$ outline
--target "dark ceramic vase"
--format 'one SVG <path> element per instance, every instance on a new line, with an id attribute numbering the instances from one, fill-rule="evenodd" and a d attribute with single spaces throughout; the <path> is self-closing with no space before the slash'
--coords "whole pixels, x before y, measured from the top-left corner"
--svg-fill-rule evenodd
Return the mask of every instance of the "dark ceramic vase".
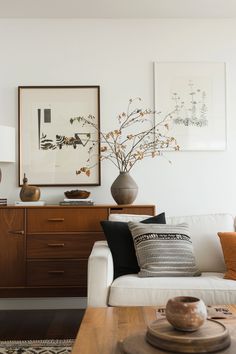
<path id="1" fill-rule="evenodd" d="M 138 191 L 138 187 L 136 183 L 133 178 L 132 178 L 128 172 L 120 172 L 119 176 L 117 177 L 111 186 L 111 193 L 113 198 L 116 202 L 118 205 L 125 204 L 132 204 L 134 201 L 137 195 Z"/>

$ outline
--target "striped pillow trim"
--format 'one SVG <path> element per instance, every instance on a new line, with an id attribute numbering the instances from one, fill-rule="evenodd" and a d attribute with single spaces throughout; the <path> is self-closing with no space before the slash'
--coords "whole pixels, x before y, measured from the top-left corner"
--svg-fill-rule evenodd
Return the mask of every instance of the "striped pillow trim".
<path id="1" fill-rule="evenodd" d="M 140 272 L 137 274 L 141 277 L 148 277 L 155 276 L 159 277 L 170 276 L 179 276 L 183 277 L 192 276 L 197 276 L 201 274 L 196 265 L 191 238 L 190 237 L 188 224 L 184 223 L 176 225 L 160 224 L 143 224 L 135 222 L 129 222 L 128 225 L 132 235 L 136 252 L 138 263 L 140 267 Z"/>

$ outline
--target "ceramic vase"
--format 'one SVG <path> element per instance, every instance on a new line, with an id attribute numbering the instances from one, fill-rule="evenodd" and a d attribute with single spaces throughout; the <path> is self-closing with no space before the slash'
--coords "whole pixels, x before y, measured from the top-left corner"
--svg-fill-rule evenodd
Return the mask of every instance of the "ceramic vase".
<path id="1" fill-rule="evenodd" d="M 166 318 L 170 324 L 178 330 L 185 331 L 194 331 L 201 327 L 204 323 L 207 318 L 207 310 L 204 302 L 200 299 L 194 297 L 188 296 L 180 296 L 168 300 L 166 307 Z"/>
<path id="2" fill-rule="evenodd" d="M 138 191 L 138 187 L 136 183 L 133 178 L 132 178 L 128 172 L 120 172 L 119 176 L 117 177 L 111 186 L 111 193 L 113 198 L 116 202 L 118 205 L 125 204 L 132 204 L 134 201 L 137 195 Z"/>

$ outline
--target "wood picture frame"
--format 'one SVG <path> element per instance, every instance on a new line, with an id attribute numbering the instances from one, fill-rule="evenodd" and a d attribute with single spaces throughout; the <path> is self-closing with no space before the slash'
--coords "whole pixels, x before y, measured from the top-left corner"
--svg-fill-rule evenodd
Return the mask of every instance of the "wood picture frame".
<path id="1" fill-rule="evenodd" d="M 18 86 L 18 93 L 19 161 L 19 186 L 21 186 L 24 174 L 25 173 L 30 184 L 41 186 L 97 186 L 101 184 L 100 160 L 100 86 Z M 93 150 L 93 154 L 92 159 L 94 167 L 89 175 L 85 174 L 79 174 L 78 171 L 81 167 L 86 165 L 91 150 Z M 71 125 L 71 119 L 77 117 L 86 117 L 93 116 L 94 122 L 94 126 L 84 125 L 79 121 Z"/>

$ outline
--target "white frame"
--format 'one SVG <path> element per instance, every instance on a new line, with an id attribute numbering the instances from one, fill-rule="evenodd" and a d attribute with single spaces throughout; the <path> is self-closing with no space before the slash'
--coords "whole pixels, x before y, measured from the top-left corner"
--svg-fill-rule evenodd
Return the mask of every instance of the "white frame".
<path id="1" fill-rule="evenodd" d="M 161 111 L 164 116 L 174 110 L 178 107 L 172 116 L 171 133 L 176 139 L 180 147 L 180 151 L 222 151 L 226 150 L 226 109 L 225 86 L 225 63 L 219 62 L 154 62 L 154 86 L 155 111 Z"/>

